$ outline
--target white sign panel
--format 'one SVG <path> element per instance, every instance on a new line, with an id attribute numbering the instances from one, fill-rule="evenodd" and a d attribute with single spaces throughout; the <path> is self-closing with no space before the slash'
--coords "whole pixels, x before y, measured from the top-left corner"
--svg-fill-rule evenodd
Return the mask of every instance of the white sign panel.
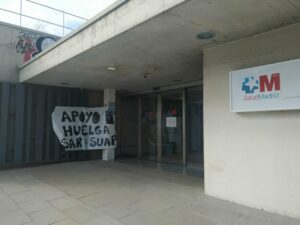
<path id="1" fill-rule="evenodd" d="M 175 117 L 166 117 L 166 127 L 171 128 L 176 128 L 177 126 L 177 118 Z"/>
<path id="2" fill-rule="evenodd" d="M 230 84 L 231 112 L 241 112 L 262 111 L 291 110 L 300 109 L 300 59 L 291 61 L 273 64 L 269 65 L 234 71 L 230 73 Z"/>
<path id="3" fill-rule="evenodd" d="M 53 128 L 60 142 L 65 148 L 65 150 L 88 150 L 107 149 L 116 147 L 116 136 L 113 112 L 109 110 L 105 107 L 97 108 L 69 107 L 56 107 L 52 115 L 52 120 Z"/>

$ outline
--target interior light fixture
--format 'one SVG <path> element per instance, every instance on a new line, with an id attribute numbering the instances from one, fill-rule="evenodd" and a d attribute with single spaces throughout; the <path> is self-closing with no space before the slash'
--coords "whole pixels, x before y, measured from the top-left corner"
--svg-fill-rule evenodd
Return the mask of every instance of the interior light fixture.
<path id="1" fill-rule="evenodd" d="M 105 69 L 112 71 L 116 71 L 117 69 L 117 68 L 113 66 L 110 66 Z"/>
<path id="2" fill-rule="evenodd" d="M 201 40 L 206 40 L 211 39 L 216 36 L 216 34 L 212 32 L 202 32 L 200 33 L 196 36 L 196 37 Z"/>

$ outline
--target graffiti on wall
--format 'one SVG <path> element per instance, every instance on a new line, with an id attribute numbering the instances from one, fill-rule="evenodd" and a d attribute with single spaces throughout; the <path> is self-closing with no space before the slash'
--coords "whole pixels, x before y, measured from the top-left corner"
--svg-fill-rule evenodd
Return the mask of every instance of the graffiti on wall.
<path id="1" fill-rule="evenodd" d="M 21 31 L 20 30 L 20 34 L 16 43 L 15 42 L 16 52 L 18 53 L 22 55 L 23 55 L 23 61 L 24 63 L 30 60 L 44 50 L 53 44 L 58 40 L 54 38 L 49 36 L 40 36 L 32 33 Z"/>

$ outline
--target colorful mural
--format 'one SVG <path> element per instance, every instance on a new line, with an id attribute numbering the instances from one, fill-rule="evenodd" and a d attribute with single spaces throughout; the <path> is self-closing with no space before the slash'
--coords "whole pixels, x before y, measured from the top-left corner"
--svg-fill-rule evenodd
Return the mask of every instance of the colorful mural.
<path id="1" fill-rule="evenodd" d="M 22 31 L 20 31 L 20 34 L 16 43 L 15 42 L 16 52 L 18 53 L 22 55 L 23 55 L 23 61 L 24 63 L 30 60 L 44 50 L 53 44 L 58 40 L 54 38 L 49 36 L 40 36 L 36 34 L 31 33 Z"/>

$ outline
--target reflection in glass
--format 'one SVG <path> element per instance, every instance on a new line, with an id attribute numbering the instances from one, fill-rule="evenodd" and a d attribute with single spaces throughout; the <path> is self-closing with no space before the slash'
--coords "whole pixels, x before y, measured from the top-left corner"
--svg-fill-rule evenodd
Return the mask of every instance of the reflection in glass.
<path id="1" fill-rule="evenodd" d="M 176 163 L 183 164 L 183 137 L 182 133 L 183 129 L 182 125 L 183 121 L 183 98 L 181 90 L 180 92 L 173 92 L 162 94 L 162 122 L 161 126 L 162 130 L 162 162 Z"/>
<path id="2" fill-rule="evenodd" d="M 199 167 L 203 166 L 203 116 L 202 89 L 199 87 L 187 88 L 187 154 L 187 161 L 188 165 L 195 167 Z"/>
<path id="3" fill-rule="evenodd" d="M 157 156 L 157 97 L 155 96 L 143 96 L 141 99 L 141 110 L 142 114 L 141 123 L 141 142 L 142 154 L 142 158 L 153 160 L 156 160 Z"/>

